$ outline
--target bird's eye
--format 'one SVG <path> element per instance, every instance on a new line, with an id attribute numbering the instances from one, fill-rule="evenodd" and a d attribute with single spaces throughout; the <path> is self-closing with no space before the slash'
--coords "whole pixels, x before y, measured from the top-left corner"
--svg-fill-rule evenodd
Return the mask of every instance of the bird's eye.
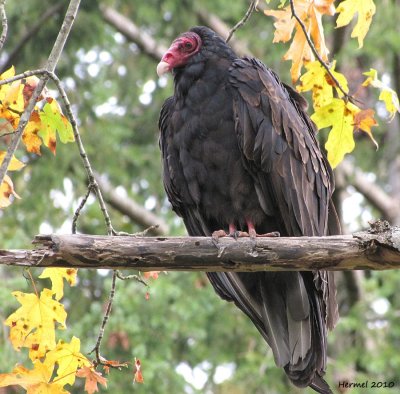
<path id="1" fill-rule="evenodd" d="M 190 42 L 185 42 L 184 47 L 186 47 L 184 48 L 188 50 L 192 49 L 192 43 Z"/>

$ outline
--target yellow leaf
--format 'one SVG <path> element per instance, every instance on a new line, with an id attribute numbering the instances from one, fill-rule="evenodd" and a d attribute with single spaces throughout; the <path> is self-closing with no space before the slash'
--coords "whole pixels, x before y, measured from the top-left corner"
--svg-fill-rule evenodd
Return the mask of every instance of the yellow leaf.
<path id="1" fill-rule="evenodd" d="M 5 175 L 2 183 L 0 186 L 0 208 L 4 208 L 10 205 L 11 203 L 10 197 L 12 195 L 16 198 L 20 199 L 20 196 L 15 192 L 11 178 L 7 175 Z"/>
<path id="2" fill-rule="evenodd" d="M 14 66 L 11 66 L 10 68 L 0 75 L 0 80 L 4 80 L 12 77 L 15 76 L 15 70 Z"/>
<path id="3" fill-rule="evenodd" d="M 397 94 L 393 89 L 389 88 L 383 88 L 379 96 L 379 100 L 382 100 L 385 104 L 387 110 L 390 114 L 391 119 L 393 118 L 396 112 L 400 112 L 399 98 L 398 98 Z"/>
<path id="4" fill-rule="evenodd" d="M 330 103 L 333 98 L 333 87 L 335 87 L 338 93 L 339 97 L 343 95 L 325 69 L 321 65 L 319 61 L 308 62 L 305 66 L 308 71 L 300 77 L 301 84 L 296 87 L 297 91 L 302 92 L 312 90 L 312 95 L 314 110 Z M 334 62 L 330 69 L 330 71 L 337 80 L 346 93 L 348 91 L 347 80 L 344 75 L 335 71 L 335 64 Z"/>
<path id="5" fill-rule="evenodd" d="M 341 27 L 349 24 L 351 20 L 352 20 L 356 13 L 358 13 L 358 17 L 357 22 L 351 34 L 352 39 L 353 38 L 357 37 L 359 46 L 360 49 L 363 45 L 363 41 L 369 29 L 372 19 L 373 15 L 375 14 L 376 8 L 373 0 L 345 0 L 340 3 L 337 8 L 338 15 L 336 27 Z"/>
<path id="6" fill-rule="evenodd" d="M 11 373 L 0 374 L 0 387 L 4 387 L 14 385 L 18 385 L 25 389 L 28 394 L 68 394 L 68 392 L 63 389 L 62 385 L 57 382 L 49 382 L 51 378 L 54 368 L 54 363 L 52 364 L 48 363 L 46 359 L 43 363 L 38 360 L 33 362 L 34 368 L 30 370 L 21 365 L 17 365 Z"/>
<path id="7" fill-rule="evenodd" d="M 52 363 L 58 363 L 57 376 L 54 380 L 63 386 L 67 384 L 73 385 L 75 381 L 76 372 L 78 368 L 85 366 L 91 366 L 91 362 L 82 354 L 80 352 L 80 342 L 79 338 L 73 337 L 70 343 L 66 343 L 60 340 L 55 348 L 46 354 L 46 360 Z"/>
<path id="8" fill-rule="evenodd" d="M 50 278 L 52 285 L 52 291 L 55 296 L 56 300 L 60 300 L 63 296 L 63 279 L 66 279 L 70 286 L 75 286 L 76 282 L 77 269 L 67 268 L 45 268 L 39 278 Z"/>
<path id="9" fill-rule="evenodd" d="M 400 108 L 399 99 L 397 93 L 392 89 L 384 84 L 378 77 L 378 73 L 375 69 L 371 68 L 369 72 L 362 73 L 366 76 L 369 77 L 363 82 L 362 86 L 368 86 L 370 85 L 376 88 L 381 90 L 379 97 L 379 100 L 382 100 L 384 102 L 386 109 L 389 113 L 391 120 L 397 112 L 400 112 Z"/>
<path id="10" fill-rule="evenodd" d="M 25 165 L 25 164 L 20 161 L 13 156 L 11 159 L 11 160 L 7 169 L 9 171 L 13 171 L 22 169 Z M 1 153 L 0 151 L 0 166 L 3 161 L 5 156 L 6 156 L 6 152 L 2 151 Z"/>
<path id="11" fill-rule="evenodd" d="M 362 84 L 362 86 L 367 86 L 371 85 L 375 87 L 379 87 L 380 86 L 376 86 L 377 81 L 379 84 L 380 82 L 378 79 L 378 73 L 376 69 L 370 68 L 370 70 L 371 71 L 365 72 L 362 74 L 368 77 Z"/>
<path id="12" fill-rule="evenodd" d="M 43 357 L 46 352 L 55 347 L 55 322 L 59 323 L 59 328 L 65 328 L 66 313 L 63 305 L 56 301 L 52 297 L 53 292 L 49 289 L 43 289 L 39 298 L 36 294 L 26 293 L 16 291 L 12 293 L 21 305 L 17 310 L 6 319 L 5 324 L 10 326 L 10 340 L 16 350 L 20 350 L 22 346 L 30 348 L 30 358 L 35 359 Z"/>
<path id="13" fill-rule="evenodd" d="M 328 160 L 332 167 L 334 168 L 342 161 L 345 154 L 349 153 L 353 150 L 355 145 L 353 136 L 354 124 L 354 116 L 359 110 L 357 107 L 350 103 L 346 103 L 340 99 L 333 99 L 331 103 L 323 107 L 317 109 L 315 113 L 311 117 L 319 129 L 332 126 L 325 147 L 328 153 Z"/>

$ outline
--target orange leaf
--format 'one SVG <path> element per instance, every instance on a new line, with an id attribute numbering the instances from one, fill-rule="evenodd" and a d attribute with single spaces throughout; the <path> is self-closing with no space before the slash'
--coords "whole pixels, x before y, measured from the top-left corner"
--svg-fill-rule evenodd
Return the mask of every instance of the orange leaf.
<path id="1" fill-rule="evenodd" d="M 140 360 L 135 357 L 135 368 L 134 377 L 133 381 L 140 384 L 144 383 L 144 379 L 141 370 L 141 364 Z"/>
<path id="2" fill-rule="evenodd" d="M 4 208 L 10 205 L 11 204 L 11 200 L 10 199 L 11 195 L 19 199 L 19 195 L 15 192 L 11 178 L 7 175 L 5 175 L 2 183 L 0 186 L 0 208 Z"/>
<path id="3" fill-rule="evenodd" d="M 98 383 L 99 383 L 104 386 L 107 387 L 107 380 L 100 372 L 96 372 L 92 367 L 84 366 L 76 372 L 76 376 L 81 378 L 85 378 L 86 379 L 85 384 L 85 390 L 90 394 L 94 394 L 92 393 L 98 392 Z"/>
<path id="4" fill-rule="evenodd" d="M 42 144 L 42 139 L 37 135 L 41 127 L 41 120 L 39 114 L 35 109 L 32 113 L 29 121 L 25 128 L 22 136 L 22 140 L 28 152 L 34 153 L 38 155 L 42 155 L 41 154 L 40 148 Z"/>
<path id="5" fill-rule="evenodd" d="M 370 109 L 365 109 L 367 110 L 362 110 L 356 113 L 354 117 L 354 126 L 359 129 L 367 133 L 376 146 L 376 148 L 378 148 L 378 144 L 375 139 L 374 139 L 372 134 L 371 127 L 376 126 L 377 124 L 376 120 L 374 118 L 374 110 Z"/>

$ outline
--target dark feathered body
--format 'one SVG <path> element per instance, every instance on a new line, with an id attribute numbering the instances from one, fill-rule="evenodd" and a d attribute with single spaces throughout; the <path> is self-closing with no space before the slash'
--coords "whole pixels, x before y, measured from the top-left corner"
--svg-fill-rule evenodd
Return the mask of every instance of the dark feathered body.
<path id="1" fill-rule="evenodd" d="M 211 235 L 214 230 L 226 229 L 231 225 L 245 232 L 250 221 L 258 233 L 278 231 L 284 236 L 319 235 L 338 233 L 339 229 L 331 199 L 333 188 L 332 173 L 315 139 L 314 126 L 304 111 L 304 101 L 296 92 L 280 83 L 275 74 L 256 59 L 239 59 L 225 43 L 208 28 L 198 27 L 191 30 L 200 36 L 202 43 L 201 49 L 184 66 L 174 68 L 175 94 L 165 102 L 160 117 L 160 145 L 162 150 L 165 188 L 173 208 L 183 219 L 190 235 Z M 208 277 L 218 294 L 226 300 L 234 302 L 253 322 L 273 350 L 276 364 L 284 368 L 292 382 L 301 387 L 309 385 L 321 393 L 330 393 L 329 388 L 322 378 L 326 365 L 326 330 L 334 325 L 337 315 L 333 278 L 325 272 L 291 272 L 285 273 L 261 272 L 257 273 L 208 273 Z"/>

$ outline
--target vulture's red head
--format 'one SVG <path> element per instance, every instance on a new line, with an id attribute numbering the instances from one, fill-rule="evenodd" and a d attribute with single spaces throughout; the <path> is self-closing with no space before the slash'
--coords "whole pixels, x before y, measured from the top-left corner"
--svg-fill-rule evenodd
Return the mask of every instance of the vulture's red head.
<path id="1" fill-rule="evenodd" d="M 184 66 L 188 61 L 191 57 L 199 52 L 202 45 L 202 41 L 199 35 L 194 32 L 190 31 L 185 33 L 184 33 L 175 39 L 168 50 L 163 56 L 160 62 L 157 67 L 157 74 L 160 76 L 170 71 L 175 68 Z"/>

